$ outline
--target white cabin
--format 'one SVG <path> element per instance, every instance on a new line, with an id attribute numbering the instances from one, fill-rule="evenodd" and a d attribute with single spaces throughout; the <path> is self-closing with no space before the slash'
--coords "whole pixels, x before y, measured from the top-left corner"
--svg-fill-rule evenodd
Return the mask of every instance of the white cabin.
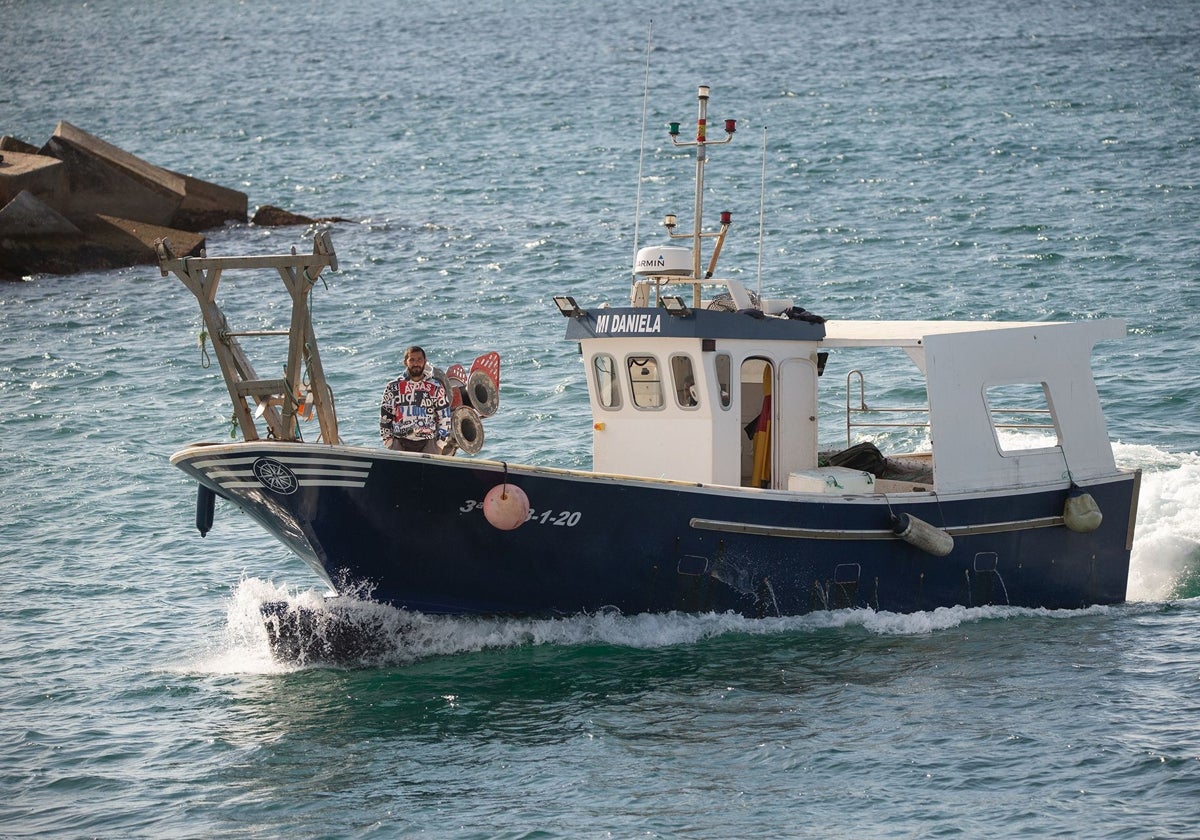
<path id="1" fill-rule="evenodd" d="M 867 492 L 925 491 L 964 492 L 1082 480 L 1115 473 L 1115 464 L 1090 365 L 1094 343 L 1124 336 L 1125 324 L 1118 320 L 1065 323 L 930 321 L 828 321 L 823 325 L 790 321 L 784 315 L 691 309 L 672 297 L 672 308 L 648 305 L 576 313 L 567 337 L 578 338 L 586 371 L 593 421 L 593 469 L 597 472 L 707 484 L 809 490 L 811 477 L 821 478 L 819 385 L 846 401 L 846 431 L 906 424 L 854 422 L 855 414 L 872 410 L 851 400 L 855 383 L 842 376 L 821 380 L 828 353 L 840 359 L 866 348 L 893 348 L 907 356 L 926 387 L 922 421 L 905 423 L 928 428 L 925 451 L 891 453 L 928 474 L 902 482 L 882 480 Z M 1014 445 L 1002 431 L 1037 413 L 1040 438 Z M 755 435 L 767 388 L 770 394 L 769 426 Z M 767 311 L 787 309 L 788 301 L 762 305 Z M 737 281 L 707 281 L 739 290 Z M 851 490 L 844 482 L 832 481 L 834 489 Z M 1004 403 L 1019 396 L 1019 409 Z"/>

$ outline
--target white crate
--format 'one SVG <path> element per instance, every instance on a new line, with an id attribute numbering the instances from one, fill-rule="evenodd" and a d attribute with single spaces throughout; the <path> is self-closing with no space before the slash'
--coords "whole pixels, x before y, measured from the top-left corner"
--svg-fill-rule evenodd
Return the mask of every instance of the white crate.
<path id="1" fill-rule="evenodd" d="M 826 467 L 815 469 L 793 472 L 788 475 L 788 490 L 812 493 L 841 494 L 875 493 L 875 477 L 870 473 L 843 467 Z"/>

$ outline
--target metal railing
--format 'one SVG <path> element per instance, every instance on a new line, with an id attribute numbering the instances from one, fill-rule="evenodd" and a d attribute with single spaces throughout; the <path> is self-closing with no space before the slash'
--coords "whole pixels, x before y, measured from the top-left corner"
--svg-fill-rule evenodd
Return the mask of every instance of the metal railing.
<path id="1" fill-rule="evenodd" d="M 846 379 L 846 447 L 853 445 L 853 429 L 882 428 L 929 429 L 928 406 L 906 407 L 873 407 L 868 405 L 865 399 L 865 379 L 861 370 L 855 369 L 848 372 Z M 995 429 L 1026 430 L 1039 430 L 1052 432 L 1057 436 L 1057 429 L 1052 419 L 1052 412 L 1047 408 L 994 408 L 988 408 Z M 923 415 L 926 419 L 922 421 L 909 421 L 901 422 L 880 420 L 870 421 L 854 419 L 867 414 L 894 415 Z M 1050 422 L 995 422 L 998 415 L 1011 415 L 1022 418 L 1033 417 L 1046 417 Z M 858 405 L 853 404 L 853 378 L 858 380 Z"/>
<path id="2" fill-rule="evenodd" d="M 846 382 L 846 447 L 852 446 L 854 429 L 875 428 L 929 428 L 928 418 L 922 422 L 855 421 L 854 416 L 871 413 L 882 414 L 920 414 L 928 417 L 928 407 L 869 407 L 865 399 L 865 380 L 861 371 L 856 368 L 847 373 Z M 852 405 L 852 380 L 856 376 L 858 380 L 858 406 Z"/>

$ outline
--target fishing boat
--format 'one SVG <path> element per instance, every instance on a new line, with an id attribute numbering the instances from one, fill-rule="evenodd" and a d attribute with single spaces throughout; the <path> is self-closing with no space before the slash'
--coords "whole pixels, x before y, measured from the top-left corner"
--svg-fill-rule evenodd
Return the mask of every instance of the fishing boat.
<path id="1" fill-rule="evenodd" d="M 587 287 L 566 288 L 549 311 L 581 353 L 590 406 L 591 469 L 564 469 L 483 456 L 483 423 L 500 404 L 500 358 L 490 354 L 447 372 L 455 403 L 454 444 L 442 454 L 409 453 L 343 440 L 308 306 L 318 278 L 338 263 L 328 230 L 316 233 L 312 254 L 181 258 L 159 243 L 160 269 L 176 274 L 195 295 L 226 382 L 241 440 L 190 444 L 170 460 L 199 484 L 197 526 L 207 532 L 217 496 L 244 512 L 303 560 L 334 593 L 368 592 L 374 601 L 425 614 L 559 616 L 615 609 L 623 614 L 726 611 L 760 618 L 848 608 L 903 612 L 992 604 L 1055 609 L 1120 603 L 1125 597 L 1141 472 L 1117 468 L 1091 366 L 1094 345 L 1125 336 L 1123 321 L 1042 322 L 845 320 L 815 315 L 787 297 L 768 297 L 716 269 L 732 221 L 727 213 L 709 230 L 703 224 L 704 175 L 712 147 L 731 143 L 738 127 L 729 119 L 720 138 L 709 137 L 709 88 L 700 87 L 695 136 L 669 125 L 670 141 L 695 153 L 695 192 L 691 231 L 669 214 L 663 244 L 636 248 L 629 300 L 581 305 Z M 282 378 L 259 378 L 238 339 L 264 333 L 232 330 L 215 294 L 224 271 L 277 269 L 290 298 L 291 321 L 276 332 L 289 338 Z M 866 394 L 892 376 L 909 377 L 911 405 L 881 406 Z M 310 442 L 302 439 L 307 415 L 316 416 Z"/>

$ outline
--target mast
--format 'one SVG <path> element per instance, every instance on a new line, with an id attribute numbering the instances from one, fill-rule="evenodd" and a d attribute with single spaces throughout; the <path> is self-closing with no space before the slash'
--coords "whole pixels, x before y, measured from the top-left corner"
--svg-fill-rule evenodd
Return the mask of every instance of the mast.
<path id="1" fill-rule="evenodd" d="M 701 276 L 700 272 L 701 260 L 701 237 L 703 198 L 704 168 L 707 159 L 706 148 L 707 108 L 709 96 L 709 87 L 700 85 L 698 92 L 698 112 L 696 142 L 694 214 L 693 249 L 693 277 L 698 280 Z"/>
<path id="2" fill-rule="evenodd" d="M 728 119 L 724 121 L 725 136 L 720 140 L 709 140 L 707 136 L 707 114 L 710 89 L 706 84 L 698 87 L 698 114 L 695 141 L 683 141 L 679 140 L 680 122 L 669 123 L 669 132 L 673 145 L 677 147 L 696 146 L 696 158 L 694 208 L 694 230 L 690 233 L 678 233 L 674 231 L 676 220 L 675 215 L 667 215 L 665 223 L 672 238 L 692 238 L 693 284 L 694 306 L 700 307 L 700 282 L 707 277 L 711 277 L 722 245 L 731 221 L 731 215 L 728 211 L 721 214 L 721 228 L 719 233 L 702 233 L 704 169 L 707 158 L 707 146 L 725 144 L 730 142 L 736 129 L 736 120 Z M 702 273 L 701 239 L 714 236 L 718 237 L 707 273 Z"/>

